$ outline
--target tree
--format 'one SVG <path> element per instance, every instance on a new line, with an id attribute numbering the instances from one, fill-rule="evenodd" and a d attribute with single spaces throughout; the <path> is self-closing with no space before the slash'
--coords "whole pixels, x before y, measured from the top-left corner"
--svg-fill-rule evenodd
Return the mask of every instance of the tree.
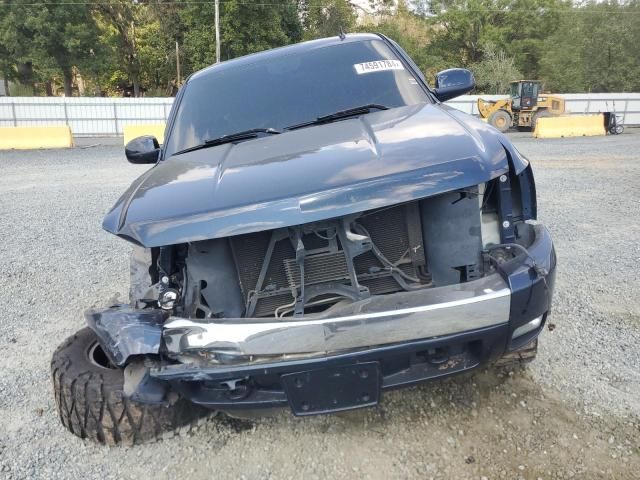
<path id="1" fill-rule="evenodd" d="M 51 79 L 61 73 L 63 77 L 64 91 L 67 96 L 72 96 L 73 67 L 89 54 L 90 47 L 96 43 L 97 29 L 89 10 L 86 5 L 78 4 L 73 8 L 51 0 L 43 0 L 38 6 L 23 2 L 10 2 L 0 9 L 0 67 L 5 78 L 19 79 L 23 84 L 32 84 L 35 93 L 35 82 L 42 79 L 47 85 L 47 94 L 53 94 Z"/>
<path id="2" fill-rule="evenodd" d="M 181 32 L 175 32 L 175 40 L 180 42 L 183 54 L 183 64 L 185 72 L 190 73 L 215 63 L 215 45 L 214 10 L 211 4 L 204 4 L 194 3 L 181 6 L 177 12 L 178 22 Z"/>
<path id="3" fill-rule="evenodd" d="M 640 42 L 640 2 L 634 1 L 623 4 L 612 1 L 608 3 L 593 2 L 566 12 L 561 18 L 558 28 L 545 42 L 545 55 L 541 62 L 541 73 L 548 87 L 556 91 L 590 91 L 594 92 L 627 91 L 638 91 L 640 87 L 640 55 L 637 47 Z"/>
<path id="4" fill-rule="evenodd" d="M 486 41 L 492 41 L 497 44 L 502 44 L 502 19 L 504 15 L 497 7 L 497 0 L 453 0 L 436 9 L 437 15 L 429 19 L 435 32 L 433 41 L 429 44 L 429 53 L 435 57 L 440 57 L 443 61 L 442 66 L 468 66 L 482 60 L 482 44 Z"/>
<path id="5" fill-rule="evenodd" d="M 300 21 L 297 2 L 292 0 L 271 4 L 251 4 L 245 1 L 230 0 L 221 4 L 220 18 L 221 26 L 221 55 L 224 60 L 247 54 L 296 42 L 302 38 L 302 27 Z M 181 44 L 184 54 L 185 73 L 189 73 L 215 63 L 215 45 L 214 10 L 211 4 L 186 3 L 177 11 L 178 23 L 181 32 L 176 32 L 176 37 L 182 36 Z"/>
<path id="6" fill-rule="evenodd" d="M 489 0 L 368 0 L 368 8 L 374 15 L 362 17 L 370 24 L 356 25 L 355 0 L 280 0 L 272 2 L 250 2 L 246 0 L 223 0 L 221 4 L 221 51 L 223 60 L 308 39 L 338 35 L 342 31 L 379 31 L 399 42 L 429 79 L 443 68 L 465 66 L 474 69 L 480 87 L 488 91 L 504 91 L 508 82 L 522 76 L 546 81 L 547 87 L 556 91 L 630 91 L 640 89 L 640 55 L 636 46 L 640 43 L 640 0 Z M 0 78 L 20 84 L 12 93 L 55 94 L 56 86 L 62 82 L 66 95 L 72 94 L 72 80 L 78 73 L 94 85 L 96 94 L 132 85 L 135 96 L 140 94 L 142 88 L 163 93 L 176 85 L 176 41 L 180 45 L 182 78 L 215 62 L 214 8 L 212 3 L 183 0 L 115 0 L 81 3 L 42 0 L 36 5 L 26 0 L 4 0 L 0 13 Z"/>
<path id="7" fill-rule="evenodd" d="M 433 59 L 428 56 L 428 46 L 430 41 L 433 36 L 433 29 L 427 22 L 425 18 L 415 13 L 402 1 L 399 1 L 394 9 L 380 10 L 387 12 L 378 19 L 375 24 L 365 24 L 358 27 L 358 31 L 374 31 L 382 33 L 391 38 L 400 44 L 404 50 L 408 53 L 425 75 L 430 76 L 435 73 L 433 63 Z"/>
<path id="8" fill-rule="evenodd" d="M 41 5 L 29 8 L 28 16 L 25 20 L 25 25 L 33 34 L 30 43 L 31 55 L 38 65 L 44 68 L 57 69 L 62 72 L 65 96 L 72 96 L 73 67 L 79 64 L 88 55 L 91 48 L 96 42 L 98 34 L 96 26 L 90 11 L 85 4 L 74 5 L 74 9 L 53 0 L 44 0 Z"/>
<path id="9" fill-rule="evenodd" d="M 409 6 L 413 12 L 418 15 L 426 17 L 433 15 L 432 0 L 409 0 Z"/>
<path id="10" fill-rule="evenodd" d="M 515 62 L 514 58 L 508 56 L 505 51 L 488 42 L 483 46 L 483 60 L 471 66 L 476 78 L 478 89 L 487 93 L 496 94 L 501 94 L 508 93 L 509 85 L 511 81 L 516 80 L 522 76 L 515 66 Z"/>
<path id="11" fill-rule="evenodd" d="M 105 28 L 109 29 L 115 43 L 118 59 L 133 86 L 134 96 L 140 96 L 141 63 L 138 52 L 136 33 L 136 23 L 142 23 L 147 18 L 144 14 L 146 6 L 123 0 L 115 2 L 94 4 L 95 14 L 100 17 Z"/>
<path id="12" fill-rule="evenodd" d="M 540 74 L 540 61 L 546 55 L 545 40 L 558 29 L 559 21 L 565 11 L 572 11 L 572 6 L 563 3 L 559 0 L 511 0 L 508 4 L 508 9 L 504 17 L 503 43 L 497 45 L 504 50 L 506 54 L 514 60 L 515 66 L 525 78 L 537 79 Z"/>
<path id="13" fill-rule="evenodd" d="M 514 59 L 516 69 L 529 77 L 536 77 L 540 60 L 544 52 L 544 40 L 557 28 L 559 11 L 563 6 L 559 0 L 445 0 L 434 9 L 435 15 L 429 19 L 436 33 L 434 40 L 429 47 L 431 56 L 443 58 L 447 66 L 465 66 L 476 65 L 483 60 L 485 44 L 490 43 Z"/>
<path id="14" fill-rule="evenodd" d="M 346 0 L 302 0 L 301 7 L 305 29 L 305 38 L 310 39 L 336 36 L 342 31 L 348 32 L 352 30 L 355 24 L 356 16 L 352 4 Z"/>
<path id="15" fill-rule="evenodd" d="M 299 41 L 302 36 L 302 30 L 299 18 L 297 2 L 281 0 L 281 4 L 251 4 L 244 1 L 230 0 L 222 4 L 221 17 L 221 58 L 228 59 L 276 47 Z"/>
<path id="16" fill-rule="evenodd" d="M 28 17 L 29 8 L 21 3 L 10 0 L 5 4 L 5 8 L 0 8 L 0 70 L 5 80 L 5 86 L 8 87 L 8 80 L 17 80 L 24 84 L 30 85 L 35 94 L 35 79 L 29 46 L 33 33 L 26 27 L 24 19 Z"/>

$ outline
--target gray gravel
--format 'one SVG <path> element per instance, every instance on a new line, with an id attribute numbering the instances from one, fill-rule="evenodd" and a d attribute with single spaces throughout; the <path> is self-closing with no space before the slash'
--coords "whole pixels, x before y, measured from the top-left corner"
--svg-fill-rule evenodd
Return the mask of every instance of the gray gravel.
<path id="1" fill-rule="evenodd" d="M 103 448 L 74 437 L 59 425 L 50 385 L 49 362 L 52 351 L 63 339 L 83 326 L 82 310 L 126 293 L 128 244 L 100 230 L 101 217 L 128 185 L 145 168 L 128 165 L 116 140 L 90 139 L 80 143 L 87 148 L 54 151 L 0 152 L 0 309 L 0 478 L 174 478 L 183 474 L 193 478 L 553 478 L 637 478 L 640 467 L 640 299 L 638 225 L 640 221 L 640 131 L 619 136 L 538 141 L 517 133 L 511 138 L 534 165 L 538 185 L 540 219 L 548 225 L 554 237 L 560 262 L 552 322 L 556 328 L 543 334 L 539 357 L 527 371 L 508 375 L 487 371 L 386 394 L 379 409 L 299 420 L 283 410 L 241 422 L 212 418 L 194 434 L 135 448 Z"/>

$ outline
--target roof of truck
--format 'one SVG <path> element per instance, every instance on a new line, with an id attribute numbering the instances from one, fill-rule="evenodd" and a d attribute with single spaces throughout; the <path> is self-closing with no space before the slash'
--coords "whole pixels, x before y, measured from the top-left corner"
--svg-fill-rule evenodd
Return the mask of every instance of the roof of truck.
<path id="1" fill-rule="evenodd" d="M 276 48 L 235 58 L 227 61 L 212 65 L 194 73 L 190 78 L 194 78 L 208 75 L 213 73 L 240 66 L 252 63 L 258 60 L 263 60 L 271 58 L 276 58 L 296 53 L 303 52 L 334 45 L 372 40 L 380 40 L 383 38 L 381 35 L 369 33 L 358 33 L 356 34 L 347 34 L 342 38 L 339 36 L 331 37 L 308 41 Z"/>

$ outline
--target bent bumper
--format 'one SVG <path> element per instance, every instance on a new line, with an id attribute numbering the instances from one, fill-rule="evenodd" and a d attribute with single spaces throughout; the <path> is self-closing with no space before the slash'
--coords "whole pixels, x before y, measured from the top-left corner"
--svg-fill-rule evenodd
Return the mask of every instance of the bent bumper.
<path id="1" fill-rule="evenodd" d="M 331 317 L 294 321 L 265 321 L 261 319 L 229 319 L 201 322 L 189 319 L 172 318 L 164 325 L 163 337 L 169 352 L 180 354 L 203 351 L 213 354 L 222 354 L 227 361 L 234 359 L 241 362 L 243 357 L 292 355 L 299 356 L 315 356 L 369 347 L 453 334 L 506 323 L 509 319 L 510 301 L 510 291 L 507 284 L 498 273 L 478 280 L 462 284 L 411 292 L 406 292 L 385 296 L 375 296 L 363 301 L 353 303 L 337 311 L 332 311 Z"/>
<path id="2" fill-rule="evenodd" d="M 158 385 L 163 385 L 195 403 L 209 408 L 227 410 L 291 406 L 296 416 L 309 414 L 295 407 L 291 397 L 292 389 L 285 384 L 284 378 L 293 375 L 307 376 L 320 371 L 332 372 L 341 369 L 357 368 L 362 365 L 376 364 L 379 372 L 378 390 L 387 390 L 410 386 L 420 382 L 442 378 L 473 369 L 499 356 L 504 351 L 509 332 L 508 323 L 472 331 L 424 340 L 418 340 L 313 358 L 283 359 L 259 364 L 227 365 L 204 367 L 192 365 L 172 365 L 150 369 L 148 385 L 154 382 L 152 392 L 157 390 Z M 368 406 L 366 401 L 360 397 L 362 391 L 358 385 L 343 385 L 340 393 L 347 393 L 354 400 L 347 409 L 334 405 L 329 411 L 346 410 Z M 336 395 L 336 387 L 330 382 L 320 382 L 309 398 L 317 400 L 319 396 Z M 146 387 L 138 389 L 136 400 L 146 402 Z"/>
<path id="3" fill-rule="evenodd" d="M 555 252 L 548 231 L 541 225 L 534 225 L 534 241 L 528 248 L 529 255 L 520 255 L 500 265 L 497 272 L 477 280 L 461 284 L 375 297 L 332 310 L 327 314 L 297 321 L 278 321 L 251 318 L 202 320 L 158 316 L 155 310 L 139 310 L 139 328 L 129 325 L 128 331 L 137 333 L 136 341 L 122 339 L 123 314 L 129 324 L 138 322 L 130 309 L 111 309 L 100 312 L 87 312 L 87 320 L 98 336 L 105 351 L 122 366 L 130 355 L 164 353 L 180 360 L 191 358 L 191 363 L 179 363 L 151 368 L 148 373 L 150 378 L 170 385 L 195 402 L 218 408 L 237 406 L 249 407 L 278 405 L 286 400 L 280 378 L 284 374 L 353 363 L 376 362 L 380 365 L 381 388 L 391 388 L 468 370 L 532 341 L 541 331 L 550 308 L 555 277 Z M 239 384 L 252 386 L 250 392 L 239 396 L 232 393 Z"/>

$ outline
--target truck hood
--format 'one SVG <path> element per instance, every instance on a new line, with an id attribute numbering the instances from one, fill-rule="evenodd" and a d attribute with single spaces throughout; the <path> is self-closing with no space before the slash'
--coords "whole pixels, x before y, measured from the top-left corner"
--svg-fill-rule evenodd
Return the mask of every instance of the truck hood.
<path id="1" fill-rule="evenodd" d="M 421 104 L 382 111 L 329 124 L 314 126 L 234 144 L 228 144 L 169 157 L 158 163 L 135 181 L 105 217 L 103 226 L 107 231 L 147 247 L 152 247 L 228 236 L 306 223 L 349 214 L 426 197 L 487 181 L 509 170 L 509 157 L 516 171 L 522 170 L 527 164 L 501 133 L 478 120 L 442 105 Z"/>

